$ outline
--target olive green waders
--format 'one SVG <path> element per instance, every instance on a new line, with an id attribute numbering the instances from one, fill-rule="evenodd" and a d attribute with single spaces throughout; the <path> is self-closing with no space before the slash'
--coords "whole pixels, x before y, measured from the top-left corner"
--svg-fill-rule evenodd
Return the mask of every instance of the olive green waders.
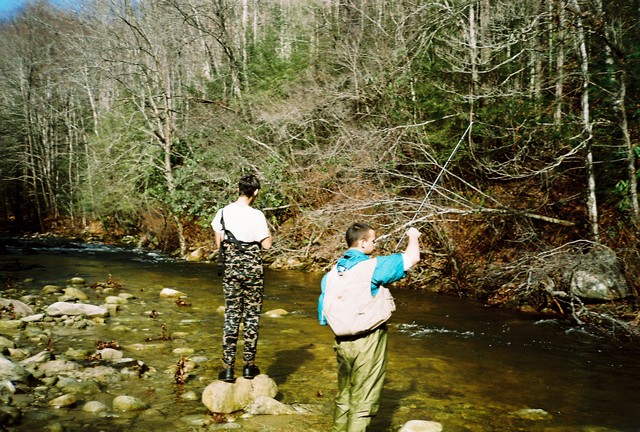
<path id="1" fill-rule="evenodd" d="M 338 392 L 335 399 L 335 408 L 332 432 L 352 432 L 365 431 L 372 418 L 377 414 L 386 371 L 387 357 L 386 353 L 388 332 L 385 323 L 378 328 L 364 335 L 336 337 L 335 350 L 337 355 L 338 371 Z"/>

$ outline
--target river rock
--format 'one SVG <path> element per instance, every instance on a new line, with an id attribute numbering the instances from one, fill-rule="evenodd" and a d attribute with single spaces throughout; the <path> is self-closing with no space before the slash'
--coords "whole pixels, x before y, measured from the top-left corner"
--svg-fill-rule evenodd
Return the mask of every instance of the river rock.
<path id="1" fill-rule="evenodd" d="M 112 405 L 113 409 L 119 411 L 137 411 L 146 409 L 150 406 L 144 402 L 136 397 L 123 395 L 122 396 L 118 396 L 113 400 Z"/>
<path id="2" fill-rule="evenodd" d="M 31 307 L 24 303 L 18 300 L 10 299 L 0 298 L 0 307 L 13 307 L 13 312 L 17 318 L 28 316 L 35 314 Z"/>
<path id="3" fill-rule="evenodd" d="M 299 411 L 288 405 L 278 401 L 271 397 L 265 396 L 259 396 L 253 400 L 250 404 L 243 409 L 245 413 L 253 415 L 284 415 L 299 414 Z"/>
<path id="4" fill-rule="evenodd" d="M 205 250 L 203 247 L 199 247 L 190 253 L 186 256 L 187 261 L 202 261 L 205 257 Z"/>
<path id="5" fill-rule="evenodd" d="M 123 377 L 117 369 L 107 366 L 100 365 L 75 372 L 74 371 L 73 376 L 78 379 L 86 381 L 91 381 L 100 384 L 108 385 L 122 381 Z"/>
<path id="6" fill-rule="evenodd" d="M 570 281 L 570 288 L 572 293 L 582 298 L 609 301 L 629 297 L 631 293 L 625 278 L 620 268 L 620 264 L 616 255 L 611 249 L 605 248 L 597 248 L 578 258 L 578 264 L 572 269 L 568 278 Z"/>
<path id="7" fill-rule="evenodd" d="M 112 348 L 105 348 L 103 349 L 97 351 L 97 352 L 100 356 L 101 359 L 106 360 L 113 360 L 122 359 L 124 356 L 123 352 Z"/>
<path id="8" fill-rule="evenodd" d="M 75 285 L 83 285 L 85 284 L 85 280 L 83 278 L 79 277 L 71 277 L 67 282 L 68 284 Z"/>
<path id="9" fill-rule="evenodd" d="M 21 330 L 25 328 L 26 324 L 26 323 L 20 320 L 0 320 L 0 331 L 8 331 Z"/>
<path id="10" fill-rule="evenodd" d="M 404 424 L 398 432 L 440 432 L 444 429 L 441 424 L 436 422 L 419 420 L 411 420 Z"/>
<path id="11" fill-rule="evenodd" d="M 262 396 L 275 397 L 278 391 L 275 382 L 265 374 L 260 374 L 252 380 L 248 380 L 241 377 L 236 379 L 235 383 L 228 383 L 217 380 L 208 385 L 203 392 L 202 397 L 202 402 L 211 412 L 218 413 L 230 413 L 242 410 L 246 407 L 254 400 Z"/>
<path id="12" fill-rule="evenodd" d="M 64 355 L 68 358 L 74 360 L 82 360 L 86 358 L 89 354 L 91 352 L 87 349 L 81 348 L 75 348 L 71 347 L 65 351 Z"/>
<path id="13" fill-rule="evenodd" d="M 0 380 L 8 380 L 14 382 L 23 382 L 27 380 L 31 374 L 26 368 L 7 359 L 3 356 L 0 356 Z"/>
<path id="14" fill-rule="evenodd" d="M 44 375 L 48 377 L 57 376 L 63 372 L 69 372 L 74 371 L 79 369 L 80 367 L 77 363 L 65 360 L 52 360 L 38 365 L 36 369 L 39 373 Z"/>
<path id="15" fill-rule="evenodd" d="M 86 403 L 85 403 L 82 409 L 83 411 L 94 414 L 97 414 L 108 411 L 109 409 L 106 405 L 101 402 L 97 401 L 90 401 Z"/>
<path id="16" fill-rule="evenodd" d="M 108 316 L 109 311 L 105 308 L 89 304 L 79 303 L 57 302 L 50 305 L 46 310 L 46 314 L 50 316 L 57 316 L 70 315 L 74 316 L 79 315 L 85 315 L 89 317 L 103 317 Z"/>
<path id="17" fill-rule="evenodd" d="M 125 304 L 128 302 L 126 298 L 118 296 L 107 296 L 105 299 L 105 303 L 113 305 L 118 305 Z"/>
<path id="18" fill-rule="evenodd" d="M 41 291 L 45 294 L 57 294 L 63 292 L 62 287 L 55 285 L 45 285 L 42 289 Z"/>
<path id="19" fill-rule="evenodd" d="M 553 417 L 546 411 L 541 409 L 529 408 L 525 408 L 527 409 L 522 409 L 511 413 L 520 418 L 528 420 L 540 420 L 549 419 Z"/>
<path id="20" fill-rule="evenodd" d="M 25 323 L 37 322 L 43 320 L 46 314 L 42 313 L 38 313 L 40 314 L 35 314 L 23 317 L 20 320 Z"/>
<path id="21" fill-rule="evenodd" d="M 188 295 L 180 291 L 170 288 L 163 288 L 160 293 L 160 297 L 163 298 L 176 298 L 185 297 Z"/>
<path id="22" fill-rule="evenodd" d="M 6 349 L 12 348 L 10 349 L 16 348 L 16 344 L 13 341 L 2 336 L 0 336 L 0 352 Z"/>
<path id="23" fill-rule="evenodd" d="M 49 401 L 48 405 L 55 408 L 59 408 L 68 407 L 74 405 L 77 401 L 77 397 L 72 394 L 66 394 Z"/>
<path id="24" fill-rule="evenodd" d="M 28 358 L 21 361 L 20 363 L 23 367 L 28 368 L 34 368 L 38 365 L 49 361 L 53 359 L 53 354 L 49 351 L 45 350 Z"/>
<path id="25" fill-rule="evenodd" d="M 65 299 L 65 301 L 77 300 L 84 301 L 88 300 L 88 296 L 81 289 L 74 287 L 67 287 L 64 291 L 64 295 L 61 297 Z"/>
<path id="26" fill-rule="evenodd" d="M 86 380 L 70 376 L 61 376 L 56 383 L 55 387 L 59 389 L 65 393 L 80 395 L 88 395 L 100 393 L 100 387 L 95 381 L 91 380 Z"/>
<path id="27" fill-rule="evenodd" d="M 273 318 L 277 318 L 288 315 L 288 313 L 286 310 L 279 308 L 280 309 L 276 309 L 268 311 L 264 314 L 268 317 Z"/>

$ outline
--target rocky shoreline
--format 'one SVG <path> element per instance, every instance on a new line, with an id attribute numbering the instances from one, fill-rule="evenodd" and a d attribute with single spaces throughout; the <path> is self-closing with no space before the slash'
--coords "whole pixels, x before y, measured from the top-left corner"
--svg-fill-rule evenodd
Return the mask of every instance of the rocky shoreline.
<path id="1" fill-rule="evenodd" d="M 193 350 L 188 347 L 176 348 L 173 352 L 181 359 L 168 370 L 159 371 L 142 360 L 124 355 L 139 348 L 133 346 L 121 347 L 116 341 L 97 341 L 95 349 L 87 349 L 86 339 L 95 329 L 108 330 L 110 318 L 129 303 L 137 301 L 136 297 L 111 280 L 88 285 L 83 278 L 68 279 L 66 286 L 44 285 L 37 294 L 23 289 L 17 284 L 4 290 L 0 307 L 0 430 L 25 430 L 33 425 L 42 424 L 51 432 L 69 430 L 69 420 L 84 424 L 95 422 L 125 422 L 130 416 L 163 419 L 162 406 L 155 406 L 152 397 L 145 398 L 127 392 L 128 388 L 144 385 L 159 374 L 172 374 L 175 385 L 198 376 L 197 368 L 208 358 L 193 355 Z M 257 416 L 286 416 L 286 424 L 296 425 L 292 418 L 317 417 L 330 424 L 330 401 L 326 400 L 321 404 L 287 404 L 276 399 L 278 392 L 276 383 L 265 373 L 252 380 L 239 378 L 232 384 L 216 380 L 208 383 L 199 376 L 202 390 L 175 391 L 177 397 L 185 401 L 200 401 L 205 408 L 177 420 L 186 427 L 197 427 L 212 430 L 220 428 L 242 428 L 242 424 Z M 401 430 L 405 432 L 435 432 L 443 430 L 439 423 L 424 421 L 409 421 Z M 159 295 L 177 302 L 184 298 L 184 292 L 166 288 Z M 266 316 L 273 317 L 288 314 L 283 309 L 265 312 Z M 69 347 L 61 347 L 54 341 L 63 335 Z"/>

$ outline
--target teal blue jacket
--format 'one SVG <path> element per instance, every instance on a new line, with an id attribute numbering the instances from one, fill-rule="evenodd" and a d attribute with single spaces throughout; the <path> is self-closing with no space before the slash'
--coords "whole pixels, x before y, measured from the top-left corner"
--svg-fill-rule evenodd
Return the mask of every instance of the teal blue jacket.
<path id="1" fill-rule="evenodd" d="M 371 286 L 372 295 L 376 295 L 380 286 L 394 282 L 401 279 L 406 276 L 402 254 L 399 253 L 390 255 L 377 257 L 377 263 L 372 277 Z M 371 258 L 359 250 L 355 249 L 350 249 L 337 261 L 338 270 L 348 270 L 360 262 Z M 326 288 L 326 273 L 321 282 L 321 292 L 318 303 L 318 318 L 321 325 L 328 325 L 323 314 L 323 307 L 324 295 Z"/>

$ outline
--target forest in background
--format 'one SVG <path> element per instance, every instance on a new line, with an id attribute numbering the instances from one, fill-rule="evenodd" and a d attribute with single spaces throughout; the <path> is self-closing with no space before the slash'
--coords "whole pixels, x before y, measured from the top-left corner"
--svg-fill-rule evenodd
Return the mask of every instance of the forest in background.
<path id="1" fill-rule="evenodd" d="M 423 230 L 424 260 L 410 278 L 409 286 L 475 298 L 487 304 L 565 315 L 581 323 L 591 321 L 611 332 L 633 333 L 640 322 L 636 301 L 640 279 L 638 176 L 640 93 L 640 0 L 252 0 L 86 0 L 78 10 L 60 10 L 43 1 L 35 1 L 18 16 L 0 24 L 0 144 L 0 219 L 4 233 L 53 232 L 106 241 L 133 239 L 138 244 L 185 257 L 196 249 L 212 255 L 214 242 L 209 224 L 217 209 L 236 198 L 238 177 L 255 172 L 263 183 L 256 205 L 266 212 L 276 239 L 266 261 L 304 270 L 325 270 L 344 248 L 343 232 L 354 219 L 370 222 L 385 239 L 378 242 L 381 253 L 396 250 L 409 223 Z M 555 294 L 568 287 L 555 266 L 599 246 L 616 252 L 634 297 L 607 306 L 606 316 Z"/>

